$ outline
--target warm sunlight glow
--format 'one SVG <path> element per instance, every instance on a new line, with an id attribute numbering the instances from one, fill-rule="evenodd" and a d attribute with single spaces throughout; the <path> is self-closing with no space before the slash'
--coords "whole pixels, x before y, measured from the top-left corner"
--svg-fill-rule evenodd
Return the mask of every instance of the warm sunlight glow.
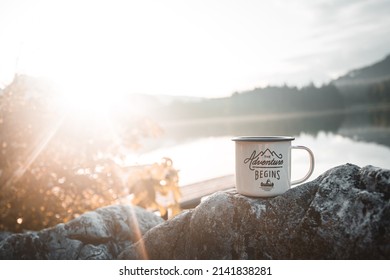
<path id="1" fill-rule="evenodd" d="M 91 88 L 86 88 L 78 84 L 72 84 L 73 88 L 66 89 L 66 88 L 63 89 L 57 101 L 60 104 L 57 104 L 65 114 L 77 119 L 92 119 L 95 121 L 100 121 L 104 118 L 107 118 L 110 110 L 112 110 L 113 101 L 110 97 L 110 94 L 106 92 Z"/>

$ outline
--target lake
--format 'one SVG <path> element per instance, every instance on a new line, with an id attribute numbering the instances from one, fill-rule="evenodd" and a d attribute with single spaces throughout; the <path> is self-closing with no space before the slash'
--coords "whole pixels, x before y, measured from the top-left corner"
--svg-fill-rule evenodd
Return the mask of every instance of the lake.
<path id="1" fill-rule="evenodd" d="M 225 175 L 234 174 L 234 142 L 230 140 L 236 136 L 290 135 L 296 137 L 292 145 L 303 145 L 309 147 L 315 155 L 315 168 L 310 180 L 314 179 L 327 170 L 338 165 L 349 163 L 355 164 L 359 166 L 372 165 L 388 169 L 390 168 L 390 111 L 388 106 L 374 107 L 357 107 L 347 110 L 308 115 L 297 114 L 269 116 L 244 116 L 220 119 L 208 119 L 186 120 L 160 124 L 166 133 L 157 140 L 148 139 L 144 144 L 144 148 L 129 157 L 128 162 L 134 164 L 144 164 L 157 161 L 163 157 L 168 157 L 172 159 L 175 168 L 179 169 L 180 184 L 185 185 Z M 292 179 L 301 178 L 307 172 L 309 159 L 306 151 L 292 150 Z"/>

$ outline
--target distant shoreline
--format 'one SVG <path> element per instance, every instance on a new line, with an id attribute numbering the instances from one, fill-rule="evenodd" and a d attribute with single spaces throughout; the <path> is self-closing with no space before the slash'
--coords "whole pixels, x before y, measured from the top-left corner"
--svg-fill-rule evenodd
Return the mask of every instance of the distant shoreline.
<path id="1" fill-rule="evenodd" d="M 286 119 L 296 119 L 310 117 L 316 117 L 336 115 L 352 114 L 364 112 L 371 112 L 385 110 L 390 110 L 390 103 L 385 103 L 383 104 L 378 103 L 374 104 L 358 105 L 347 106 L 341 109 L 333 109 L 317 111 L 294 112 L 288 113 L 255 114 L 230 116 L 218 117 L 196 118 L 175 120 L 161 120 L 160 124 L 164 127 L 172 127 L 186 125 L 218 124 L 221 123 L 238 123 L 248 121 L 248 122 L 257 121 L 265 122 L 268 121 L 274 121 Z"/>

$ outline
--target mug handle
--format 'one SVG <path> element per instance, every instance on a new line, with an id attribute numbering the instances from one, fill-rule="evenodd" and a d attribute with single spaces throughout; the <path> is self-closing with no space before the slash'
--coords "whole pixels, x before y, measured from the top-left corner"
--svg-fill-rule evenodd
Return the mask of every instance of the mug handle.
<path id="1" fill-rule="evenodd" d="M 309 170 L 305 176 L 302 179 L 291 181 L 291 185 L 293 185 L 301 183 L 305 181 L 310 177 L 313 172 L 314 168 L 314 155 L 312 151 L 308 148 L 304 146 L 292 146 L 291 149 L 300 149 L 305 150 L 309 153 L 310 159 L 310 166 Z"/>

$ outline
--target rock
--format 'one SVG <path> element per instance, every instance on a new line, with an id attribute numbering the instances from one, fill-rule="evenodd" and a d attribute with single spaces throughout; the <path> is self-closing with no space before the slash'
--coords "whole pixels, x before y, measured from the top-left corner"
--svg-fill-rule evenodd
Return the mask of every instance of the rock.
<path id="1" fill-rule="evenodd" d="M 151 228 L 163 222 L 161 218 L 141 208 L 119 205 L 114 205 L 88 212 L 65 224 L 60 224 L 54 227 L 37 232 L 33 232 L 18 234 L 6 234 L 0 242 L 0 259 L 64 259 L 68 260 L 83 259 L 116 259 L 118 255 L 123 249 L 136 242 Z"/>
<path id="2" fill-rule="evenodd" d="M 7 232 L 0 233 L 0 259 L 186 259 L 390 259 L 390 171 L 371 166 L 360 168 L 354 165 L 348 164 L 331 169 L 313 181 L 291 189 L 283 195 L 272 198 L 252 198 L 240 195 L 235 192 L 219 192 L 211 196 L 194 209 L 184 212 L 173 219 L 165 222 L 154 214 L 137 207 L 115 205 L 98 209 L 84 214 L 70 222 L 37 232 L 14 234 Z"/>
<path id="3" fill-rule="evenodd" d="M 11 235 L 12 233 L 11 232 L 3 231 L 1 232 L 0 233 L 0 242 Z"/>
<path id="4" fill-rule="evenodd" d="M 119 255 L 120 259 L 298 259 L 390 259 L 390 205 L 389 201 L 390 185 L 390 171 L 370 166 L 362 168 L 350 164 L 346 164 L 329 170 L 315 180 L 291 189 L 281 196 L 270 198 L 251 198 L 240 195 L 235 192 L 219 192 L 211 196 L 197 207 L 182 214 L 167 222 L 161 224 L 148 231 L 140 241 L 129 246 Z"/>

